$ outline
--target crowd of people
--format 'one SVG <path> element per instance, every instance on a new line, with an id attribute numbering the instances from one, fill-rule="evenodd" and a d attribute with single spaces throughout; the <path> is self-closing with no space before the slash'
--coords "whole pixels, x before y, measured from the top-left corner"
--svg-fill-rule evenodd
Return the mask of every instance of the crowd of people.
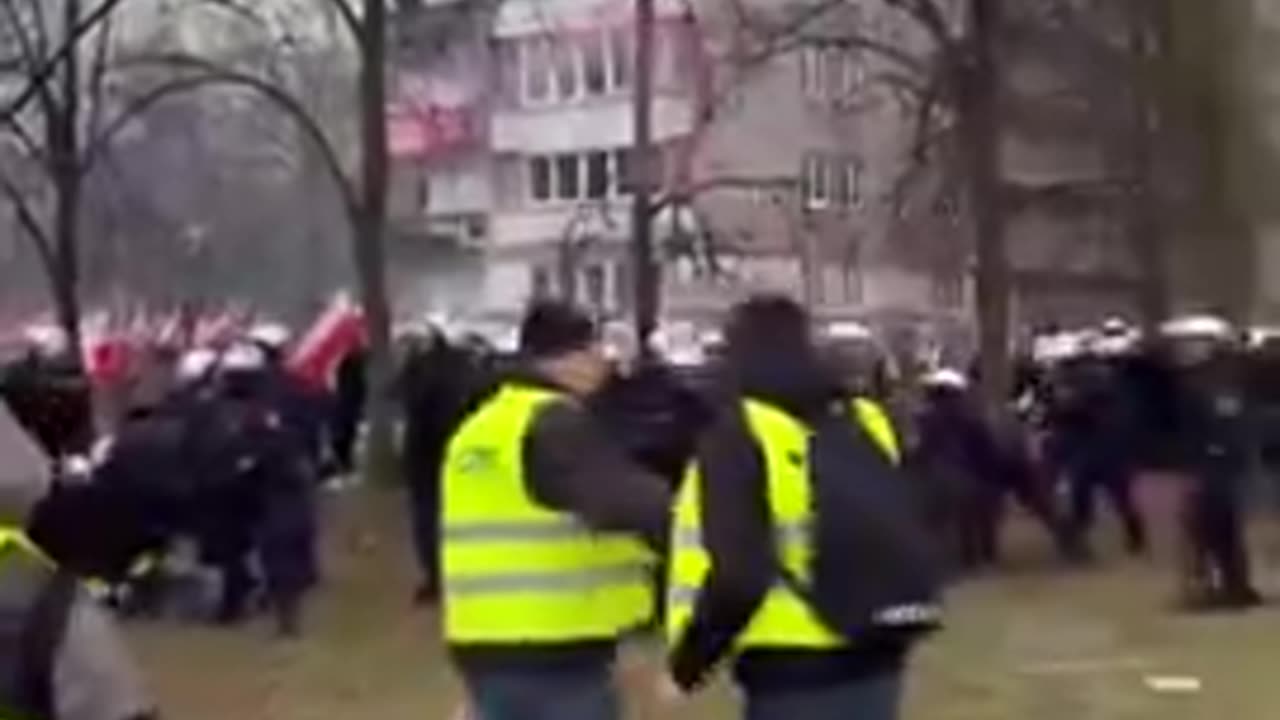
<path id="1" fill-rule="evenodd" d="M 671 703 L 703 686 L 730 660 L 750 718 L 896 718 L 912 647 L 942 625 L 940 594 L 947 580 L 997 563 L 1006 501 L 1014 500 L 1041 524 L 1065 563 L 1090 563 L 1099 551 L 1090 538 L 1100 497 L 1115 509 L 1130 553 L 1149 552 L 1149 532 L 1133 485 L 1149 469 L 1180 477 L 1181 600 L 1195 610 L 1243 609 L 1260 601 L 1250 577 L 1243 518 L 1250 471 L 1278 456 L 1268 430 L 1269 348 L 1246 349 L 1231 326 L 1210 316 L 1181 319 L 1149 338 L 1121 323 L 1046 337 L 1020 359 L 1013 396 L 994 406 L 980 395 L 972 373 L 942 366 L 891 383 L 882 366 L 856 367 L 821 341 L 804 309 L 786 299 L 761 296 L 738 305 L 699 365 L 675 365 L 647 352 L 625 360 L 609 356 L 593 318 L 569 304 L 543 301 L 530 306 L 514 353 L 424 327 L 401 334 L 395 395 L 402 404 L 404 477 L 421 580 L 415 599 L 441 608 L 444 640 L 468 690 L 467 715 L 482 720 L 607 720 L 621 713 L 611 678 L 618 645 L 658 624 L 667 640 L 667 669 L 656 692 Z M 29 716 L 133 720 L 151 713 L 126 654 L 91 589 L 128 615 L 166 613 L 178 596 L 209 621 L 232 624 L 263 608 L 284 637 L 302 634 L 306 594 L 319 583 L 317 497 L 327 478 L 353 474 L 365 388 L 360 344 L 350 343 L 326 365 L 326 383 L 307 382 L 290 358 L 288 331 L 258 327 L 224 346 L 169 353 L 159 389 L 138 394 L 102 442 L 83 374 L 57 354 L 32 352 L 6 368 L 0 440 L 13 461 L 0 485 L 0 545 L 15 564 L 10 645 L 23 680 L 4 697 Z M 101 692 L 113 701 L 71 706 Z"/>

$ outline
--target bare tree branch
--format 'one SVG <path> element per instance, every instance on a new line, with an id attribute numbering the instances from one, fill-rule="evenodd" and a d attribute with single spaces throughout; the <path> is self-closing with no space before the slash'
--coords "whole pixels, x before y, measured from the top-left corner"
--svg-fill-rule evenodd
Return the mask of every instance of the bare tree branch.
<path id="1" fill-rule="evenodd" d="M 94 10 L 86 15 L 66 33 L 57 51 L 43 63 L 28 74 L 23 90 L 0 111 L 0 124 L 8 125 L 10 121 L 18 116 L 46 88 L 49 81 L 72 53 L 82 38 L 117 8 L 124 0 L 103 0 Z"/>
<path id="2" fill-rule="evenodd" d="M 108 124 L 102 132 L 86 144 L 87 162 L 91 162 L 127 124 L 165 98 L 208 86 L 225 85 L 244 88 L 256 93 L 270 102 L 295 121 L 320 152 L 320 158 L 338 186 L 344 205 L 349 212 L 355 212 L 359 205 L 357 191 L 343 167 L 337 151 L 327 136 L 299 99 L 283 89 L 249 73 L 226 67 L 202 58 L 181 53 L 164 53 L 134 57 L 128 60 L 126 65 L 184 70 L 192 74 L 165 83 L 135 99 Z"/>
<path id="3" fill-rule="evenodd" d="M 35 139 L 27 128 L 22 124 L 18 118 L 9 118 L 6 122 L 0 123 L 20 145 L 25 153 L 43 169 L 47 169 L 47 155 L 44 149 Z"/>
<path id="4" fill-rule="evenodd" d="M 19 47 L 19 55 L 23 72 L 29 77 L 35 73 L 41 64 L 42 56 L 39 49 L 48 45 L 48 31 L 44 21 L 43 13 L 33 13 L 32 27 L 28 28 L 13 0 L 6 0 L 0 4 L 4 11 L 5 20 L 12 28 Z M 47 83 L 41 82 L 38 88 L 38 98 L 47 115 L 52 116 L 56 111 L 56 104 L 51 90 Z"/>
<path id="5" fill-rule="evenodd" d="M 324 0 L 337 11 L 344 25 L 350 33 L 356 44 L 363 49 L 366 45 L 362 23 L 353 5 L 347 0 Z"/>
<path id="6" fill-rule="evenodd" d="M 109 55 L 113 26 L 112 17 L 105 18 L 99 31 L 90 69 L 90 75 L 88 92 L 92 103 L 86 131 L 89 136 L 95 135 L 102 123 L 106 105 L 104 94 L 109 67 Z"/>
<path id="7" fill-rule="evenodd" d="M 771 189 L 791 190 L 798 186 L 799 180 L 793 176 L 766 177 L 722 176 L 697 182 L 687 187 L 670 192 L 656 199 L 652 207 L 653 212 L 657 213 L 675 204 L 689 202 L 701 195 L 711 191 L 725 189 Z"/>
<path id="8" fill-rule="evenodd" d="M 55 267 L 55 262 L 51 242 L 42 226 L 29 205 L 26 198 L 8 175 L 0 172 L 0 189 L 9 200 L 17 215 L 20 223 L 31 240 L 44 267 L 51 278 Z"/>
<path id="9" fill-rule="evenodd" d="M 908 74 L 927 75 L 928 67 L 918 56 L 859 31 L 849 32 L 834 32 L 815 28 L 826 14 L 845 6 L 844 0 L 818 0 L 779 24 L 771 25 L 763 19 L 752 17 L 752 13 L 742 5 L 743 0 L 728 0 L 737 15 L 741 27 L 755 37 L 760 46 L 745 53 L 732 55 L 727 59 L 736 66 L 750 68 L 801 48 L 817 45 L 828 45 L 847 49 L 868 51 L 898 66 Z"/>
<path id="10" fill-rule="evenodd" d="M 887 6 L 904 13 L 911 18 L 930 34 L 931 38 L 940 49 L 948 53 L 953 52 L 956 48 L 958 41 L 948 24 L 945 13 L 935 0 L 882 0 Z"/>

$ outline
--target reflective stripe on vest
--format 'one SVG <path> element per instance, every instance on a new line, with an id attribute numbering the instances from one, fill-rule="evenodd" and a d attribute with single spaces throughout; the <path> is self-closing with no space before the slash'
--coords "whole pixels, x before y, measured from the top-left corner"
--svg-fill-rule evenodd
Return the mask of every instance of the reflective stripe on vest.
<path id="1" fill-rule="evenodd" d="M 23 530 L 12 527 L 0 526 L 0 551 L 13 545 L 25 553 L 45 564 L 51 566 L 56 565 L 44 551 L 35 544 Z"/>
<path id="2" fill-rule="evenodd" d="M 653 608 L 650 554 L 639 541 L 623 535 L 593 532 L 572 516 L 540 506 L 528 493 L 524 469 L 524 439 L 538 411 L 560 397 L 547 391 L 509 385 L 463 423 L 449 444 L 443 469 L 441 542 L 446 638 L 453 643 L 556 643 L 586 639 L 609 639 L 649 619 Z"/>
<path id="3" fill-rule="evenodd" d="M 889 416 L 882 406 L 874 401 L 864 398 L 858 398 L 853 401 L 854 416 L 860 423 L 874 442 L 885 452 L 895 465 L 901 462 L 902 456 L 900 443 Z"/>
<path id="4" fill-rule="evenodd" d="M 774 406 L 748 399 L 742 405 L 747 427 L 761 451 L 766 475 L 767 498 L 773 525 L 774 545 L 778 556 L 790 572 L 803 581 L 808 578 L 812 548 L 808 456 L 811 433 L 806 426 Z M 686 473 L 677 500 L 671 538 L 672 554 L 669 570 L 667 597 L 667 635 L 670 642 L 676 644 L 691 618 L 694 605 L 711 564 L 701 536 L 701 477 L 696 465 Z M 745 629 L 734 642 L 738 651 L 754 647 L 830 648 L 842 646 L 846 641 L 823 626 L 806 603 L 779 580 L 771 589 Z M 895 462 L 899 460 L 897 439 L 886 414 L 873 402 L 859 399 L 854 402 L 855 417 L 874 440 Z"/>

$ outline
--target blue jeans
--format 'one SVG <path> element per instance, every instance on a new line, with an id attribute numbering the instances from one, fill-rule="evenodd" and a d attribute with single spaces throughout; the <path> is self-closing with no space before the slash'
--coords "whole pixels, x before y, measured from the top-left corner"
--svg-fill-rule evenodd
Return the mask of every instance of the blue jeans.
<path id="1" fill-rule="evenodd" d="M 747 694 L 745 720 L 894 720 L 898 718 L 903 685 L 900 673 L 889 673 L 844 684 L 792 691 Z"/>
<path id="2" fill-rule="evenodd" d="M 528 673 L 500 672 L 469 672 L 465 678 L 477 720 L 621 720 L 620 703 L 609 666 L 590 669 Z"/>

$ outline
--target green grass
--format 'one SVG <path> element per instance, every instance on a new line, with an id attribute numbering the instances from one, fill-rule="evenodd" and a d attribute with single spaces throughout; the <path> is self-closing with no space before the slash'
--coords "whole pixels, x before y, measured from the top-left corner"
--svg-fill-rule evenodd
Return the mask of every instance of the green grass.
<path id="1" fill-rule="evenodd" d="M 1048 550 L 1040 539 L 1019 530 L 1008 572 L 969 582 L 952 593 L 950 626 L 921 651 L 909 674 L 908 720 L 1273 720 L 1280 717 L 1280 610 L 1266 609 L 1240 616 L 1188 617 L 1169 611 L 1173 583 L 1168 562 L 1138 562 L 1114 559 L 1094 571 L 1064 572 L 1047 565 Z M 433 615 L 409 607 L 413 573 L 399 497 L 388 490 L 373 490 L 353 495 L 327 510 L 326 586 L 315 601 L 305 639 L 292 643 L 273 640 L 265 623 L 230 632 L 169 624 L 132 626 L 130 632 L 167 716 L 195 720 L 235 719 L 332 720 L 366 717 L 382 720 L 446 720 L 456 706 L 459 689 L 440 651 Z M 681 708 L 659 707 L 648 701 L 649 679 L 642 670 L 628 680 L 635 718 L 708 719 L 734 717 L 732 694 L 721 686 Z M 1188 695 L 1157 694 L 1145 686 L 1144 677 L 1151 674 L 1190 675 L 1202 679 L 1202 692 Z M 1256 543 L 1264 549 L 1274 532 L 1267 527 Z M 1159 547 L 1168 547 L 1167 533 L 1157 533 Z"/>

